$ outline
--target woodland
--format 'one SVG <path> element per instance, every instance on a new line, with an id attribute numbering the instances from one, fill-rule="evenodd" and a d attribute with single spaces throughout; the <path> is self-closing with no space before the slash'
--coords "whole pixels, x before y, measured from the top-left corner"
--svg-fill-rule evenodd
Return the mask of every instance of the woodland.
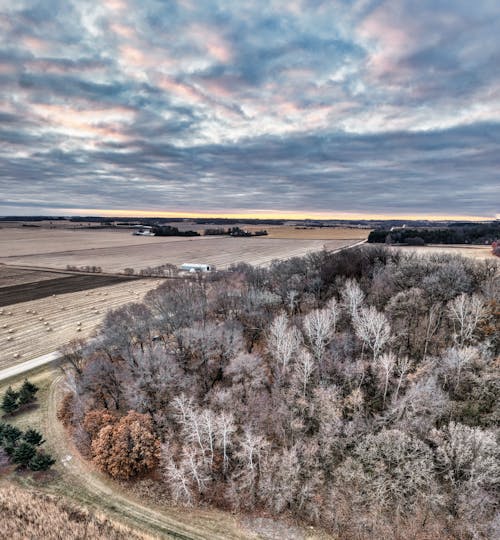
<path id="1" fill-rule="evenodd" d="M 500 481 L 499 425 L 500 280 L 497 260 L 480 261 L 442 254 L 419 256 L 372 245 L 333 254 L 327 251 L 275 263 L 266 269 L 242 264 L 212 275 L 166 281 L 140 302 L 109 312 L 96 336 L 85 343 L 73 343 L 66 349 L 66 392 L 58 413 L 81 452 L 104 473 L 164 505 L 215 507 L 242 514 L 265 515 L 322 527 L 338 538 L 486 539 L 500 537 L 499 493 Z"/>

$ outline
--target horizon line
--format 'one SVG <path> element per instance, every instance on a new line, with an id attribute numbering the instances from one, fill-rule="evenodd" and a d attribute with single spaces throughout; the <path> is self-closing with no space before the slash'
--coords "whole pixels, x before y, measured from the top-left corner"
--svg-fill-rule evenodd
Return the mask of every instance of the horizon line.
<path id="1" fill-rule="evenodd" d="M 164 211 L 112 209 L 64 208 L 51 213 L 31 214 L 0 214 L 0 218 L 11 217 L 21 218 L 26 217 L 108 217 L 123 218 L 202 219 L 247 219 L 303 221 L 311 220 L 378 221 L 404 220 L 415 221 L 495 221 L 499 219 L 499 215 L 491 217 L 450 214 L 376 214 L 349 212 L 318 212 L 270 211 L 257 210 L 225 212 L 217 211 L 212 212 L 194 211 L 183 212 L 179 211 Z"/>

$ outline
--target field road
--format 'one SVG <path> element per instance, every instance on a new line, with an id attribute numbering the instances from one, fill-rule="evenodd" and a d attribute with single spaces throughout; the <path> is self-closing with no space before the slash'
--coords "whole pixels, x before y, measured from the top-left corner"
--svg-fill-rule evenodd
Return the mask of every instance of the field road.
<path id="1" fill-rule="evenodd" d="M 62 352 L 56 351 L 21 363 L 2 370 L 0 370 L 0 382 L 14 376 L 17 376 L 30 371 L 36 368 L 49 364 L 58 360 L 62 357 Z"/>
<path id="2" fill-rule="evenodd" d="M 182 517 L 184 512 L 173 509 L 159 508 L 136 499 L 125 491 L 117 484 L 98 472 L 80 456 L 79 452 L 73 447 L 63 426 L 57 419 L 57 405 L 61 399 L 63 376 L 58 376 L 52 382 L 49 393 L 45 433 L 54 448 L 57 458 L 65 467 L 65 482 L 71 482 L 80 495 L 93 501 L 101 510 L 110 511 L 139 527 L 142 531 L 153 533 L 156 538 L 165 538 L 181 540 L 256 540 L 258 537 L 250 532 L 240 529 L 236 519 L 228 514 L 214 513 L 214 516 L 224 517 L 224 521 L 215 519 L 210 520 L 192 520 Z"/>

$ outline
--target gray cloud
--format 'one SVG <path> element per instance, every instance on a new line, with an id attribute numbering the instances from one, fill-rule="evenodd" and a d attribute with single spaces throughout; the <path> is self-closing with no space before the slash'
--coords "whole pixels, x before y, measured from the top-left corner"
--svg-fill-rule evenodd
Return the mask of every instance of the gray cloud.
<path id="1" fill-rule="evenodd" d="M 497 209 L 500 130 L 500 39 L 497 34 L 500 8 L 494 1 L 402 1 L 262 1 L 244 5 L 226 2 L 108 0 L 98 4 L 86 0 L 25 0 L 0 7 L 0 213 L 25 208 L 28 213 L 74 208 L 119 209 L 164 211 L 290 211 L 495 216 Z"/>

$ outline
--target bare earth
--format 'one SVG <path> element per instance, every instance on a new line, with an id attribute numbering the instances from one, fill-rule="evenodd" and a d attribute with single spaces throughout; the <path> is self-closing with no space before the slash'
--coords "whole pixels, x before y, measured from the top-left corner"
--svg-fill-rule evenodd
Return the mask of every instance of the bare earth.
<path id="1" fill-rule="evenodd" d="M 141 301 L 146 292 L 156 287 L 161 281 L 149 279 L 123 283 L 91 290 L 69 293 L 11 305 L 0 309 L 0 370 L 22 362 L 55 351 L 73 339 L 89 337 L 102 320 L 106 312 L 130 302 Z"/>
<path id="2" fill-rule="evenodd" d="M 21 269 L 0 265 L 0 288 L 16 286 L 30 283 L 62 278 L 71 276 L 67 274 L 47 271 L 40 271 L 36 269 Z"/>
<path id="3" fill-rule="evenodd" d="M 148 266 L 156 266 L 168 263 L 179 266 L 186 262 L 206 263 L 224 269 L 235 263 L 244 262 L 262 266 L 269 265 L 272 260 L 301 256 L 325 248 L 333 250 L 354 244 L 361 239 L 357 234 L 338 239 L 278 238 L 259 237 L 253 238 L 207 237 L 186 238 L 180 237 L 141 237 L 131 235 L 129 231 L 98 231 L 48 229 L 11 228 L 0 230 L 0 263 L 15 265 L 34 266 L 58 269 L 65 269 L 67 265 L 80 266 L 100 266 L 104 272 L 121 272 L 126 268 L 132 267 L 137 271 Z"/>

